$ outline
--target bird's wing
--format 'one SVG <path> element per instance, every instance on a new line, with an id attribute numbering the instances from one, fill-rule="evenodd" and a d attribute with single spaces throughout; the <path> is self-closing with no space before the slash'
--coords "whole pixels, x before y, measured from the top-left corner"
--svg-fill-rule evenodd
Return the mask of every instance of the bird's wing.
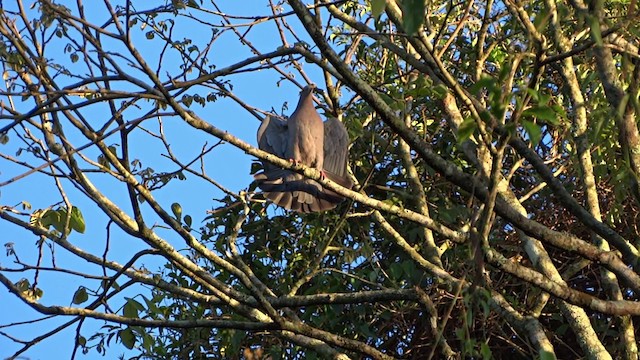
<path id="1" fill-rule="evenodd" d="M 324 169 L 330 179 L 337 182 L 346 187 L 350 187 L 352 184 L 347 175 L 347 169 L 348 151 L 349 139 L 347 131 L 343 124 L 337 118 L 329 118 L 324 124 Z M 337 176 L 339 179 L 333 179 L 331 175 Z M 347 186 L 347 181 L 349 185 Z"/>
<path id="2" fill-rule="evenodd" d="M 287 125 L 287 121 L 281 118 L 271 115 L 267 115 L 262 121 L 257 133 L 257 140 L 259 148 L 264 151 L 271 153 L 282 158 L 286 158 L 289 145 L 289 139 Z M 277 168 L 273 165 L 263 160 L 265 170 L 269 170 Z"/>

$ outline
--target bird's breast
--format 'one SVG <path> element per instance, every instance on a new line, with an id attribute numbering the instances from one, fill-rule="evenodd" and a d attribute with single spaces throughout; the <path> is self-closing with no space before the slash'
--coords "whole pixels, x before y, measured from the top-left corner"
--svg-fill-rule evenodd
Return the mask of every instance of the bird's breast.
<path id="1" fill-rule="evenodd" d="M 319 162 L 324 150 L 324 130 L 322 120 L 318 118 L 317 121 L 302 120 L 293 128 L 294 132 L 291 136 L 293 141 L 293 149 L 294 153 L 293 159 L 299 161 L 308 166 L 314 166 L 319 163 Z"/>

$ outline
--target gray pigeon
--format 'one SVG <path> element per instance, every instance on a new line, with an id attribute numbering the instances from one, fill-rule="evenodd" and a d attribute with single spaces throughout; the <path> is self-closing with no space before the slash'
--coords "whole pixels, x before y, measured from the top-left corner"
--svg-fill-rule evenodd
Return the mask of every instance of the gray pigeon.
<path id="1" fill-rule="evenodd" d="M 280 157 L 320 170 L 324 176 L 344 187 L 351 188 L 352 184 L 347 175 L 348 134 L 344 126 L 339 120 L 332 118 L 323 123 L 313 104 L 313 91 L 316 86 L 307 86 L 302 90 L 298 104 L 292 115 L 286 120 L 268 115 L 262 122 L 257 134 L 259 148 Z M 300 174 L 280 168 L 263 160 L 264 171 L 254 175 L 257 185 L 264 191 L 266 198 L 284 208 L 306 213 L 332 209 L 345 198 L 324 187 L 316 181 L 306 178 Z"/>

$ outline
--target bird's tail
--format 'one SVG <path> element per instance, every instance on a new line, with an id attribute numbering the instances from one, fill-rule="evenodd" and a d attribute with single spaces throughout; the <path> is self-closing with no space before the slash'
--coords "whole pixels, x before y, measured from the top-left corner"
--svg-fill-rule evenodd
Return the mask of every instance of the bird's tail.
<path id="1" fill-rule="evenodd" d="M 320 184 L 297 173 L 283 169 L 275 169 L 255 174 L 254 177 L 258 186 L 264 191 L 265 197 L 281 207 L 292 210 L 305 213 L 329 210 L 334 208 L 345 198 L 330 190 L 325 188 Z M 347 185 L 351 186 L 351 182 L 333 174 L 327 173 L 327 178 L 344 186 Z"/>

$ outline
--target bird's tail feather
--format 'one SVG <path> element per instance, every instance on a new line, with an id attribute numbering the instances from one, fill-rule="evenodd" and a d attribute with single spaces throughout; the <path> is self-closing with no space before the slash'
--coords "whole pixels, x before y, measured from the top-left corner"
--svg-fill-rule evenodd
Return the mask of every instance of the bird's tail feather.
<path id="1" fill-rule="evenodd" d="M 302 212 L 313 212 L 329 210 L 336 207 L 338 203 L 342 202 L 344 198 L 338 194 L 324 187 L 316 181 L 305 178 L 301 175 L 284 169 L 274 169 L 269 171 L 259 173 L 254 175 L 257 184 L 265 193 L 266 198 L 278 205 L 287 209 Z M 344 186 L 351 186 L 351 182 L 340 177 L 330 173 L 326 173 L 327 177 L 331 180 Z"/>

